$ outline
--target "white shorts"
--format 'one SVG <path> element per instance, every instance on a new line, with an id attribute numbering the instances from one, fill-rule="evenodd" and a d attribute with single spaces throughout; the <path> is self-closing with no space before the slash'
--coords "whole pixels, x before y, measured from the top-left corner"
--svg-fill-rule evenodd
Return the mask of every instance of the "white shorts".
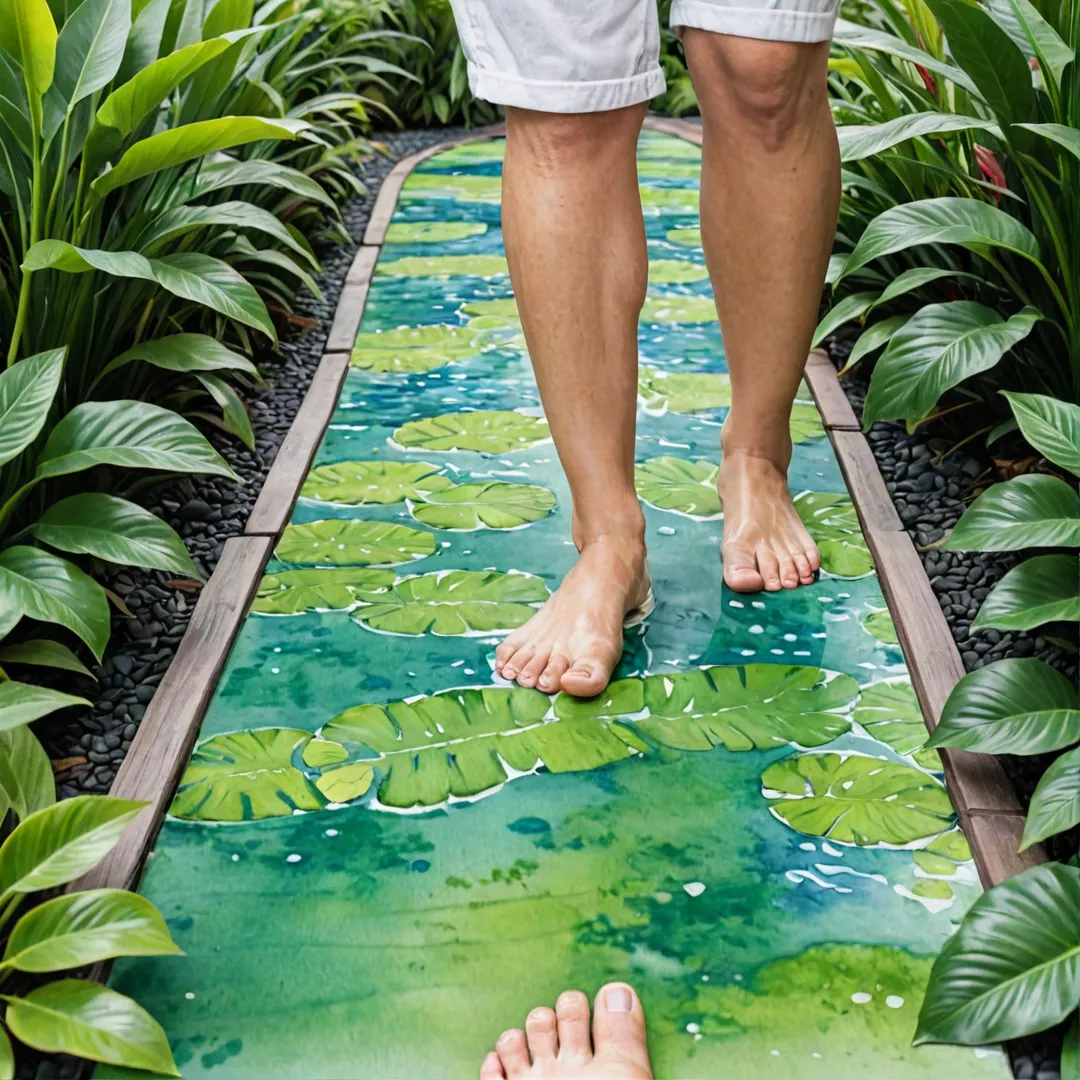
<path id="1" fill-rule="evenodd" d="M 647 101 L 665 91 L 665 79 L 659 63 L 660 37 L 656 0 L 451 0 L 468 66 L 469 82 L 475 97 L 494 103 L 556 113 L 599 112 Z M 673 0 L 670 19 L 673 29 L 690 27 L 723 34 L 786 42 L 819 42 L 831 39 L 840 0 Z"/>

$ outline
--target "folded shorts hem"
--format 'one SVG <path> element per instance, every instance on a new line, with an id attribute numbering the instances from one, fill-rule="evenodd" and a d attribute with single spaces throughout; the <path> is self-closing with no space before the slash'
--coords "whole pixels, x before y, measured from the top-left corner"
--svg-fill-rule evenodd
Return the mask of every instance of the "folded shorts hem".
<path id="1" fill-rule="evenodd" d="M 706 0 L 676 0 L 671 9 L 670 25 L 678 30 L 688 27 L 716 33 L 766 40 L 802 43 L 811 43 L 831 40 L 838 14 L 837 10 L 819 11 L 729 7 Z"/>
<path id="2" fill-rule="evenodd" d="M 667 86 L 660 66 L 625 78 L 596 81 L 552 81 L 525 79 L 492 71 L 470 63 L 468 70 L 470 86 L 476 97 L 494 104 L 554 113 L 584 113 L 608 111 L 647 101 L 663 93 Z"/>

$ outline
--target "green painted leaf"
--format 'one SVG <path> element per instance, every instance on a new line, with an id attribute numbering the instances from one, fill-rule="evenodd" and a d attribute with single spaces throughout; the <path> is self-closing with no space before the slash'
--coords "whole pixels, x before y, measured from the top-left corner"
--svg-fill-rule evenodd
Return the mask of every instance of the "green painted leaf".
<path id="1" fill-rule="evenodd" d="M 666 239 L 673 244 L 697 249 L 701 248 L 701 233 L 700 228 L 681 227 L 667 230 Z"/>
<path id="2" fill-rule="evenodd" d="M 1008 351 L 1029 335 L 1041 315 L 1034 308 L 1026 308 L 1006 320 L 992 309 L 969 300 L 926 305 L 894 332 L 872 375 L 864 412 L 864 426 L 869 427 L 875 420 L 900 418 L 915 421 L 927 416 L 943 393 L 969 378 L 995 366 Z"/>
<path id="3" fill-rule="evenodd" d="M 452 481 L 440 472 L 440 466 L 422 462 L 409 462 L 368 460 L 336 463 L 318 466 L 309 473 L 301 490 L 301 497 L 343 505 L 386 505 L 402 502 L 407 499 L 420 500 L 430 493 L 452 486 Z"/>
<path id="4" fill-rule="evenodd" d="M 915 1034 L 915 1043 L 944 1042 L 983 1046 L 1052 1027 L 1075 1010 L 1080 991 L 1080 869 L 1054 863 L 1037 866 L 1007 880 L 980 896 L 935 961 Z"/>
<path id="5" fill-rule="evenodd" d="M 350 360 L 352 367 L 379 372 L 418 373 L 435 369 L 450 363 L 462 362 L 480 354 L 485 336 L 475 328 L 444 325 L 427 325 L 359 333 Z"/>
<path id="6" fill-rule="evenodd" d="M 908 321 L 909 315 L 896 315 L 880 321 L 866 328 L 856 341 L 840 373 L 843 374 L 850 370 L 863 358 L 889 342 L 894 333 Z"/>
<path id="7" fill-rule="evenodd" d="M 1056 758 L 1043 774 L 1032 796 L 1028 811 L 1020 851 L 1025 850 L 1031 846 L 1055 834 L 1067 831 L 1080 822 L 1080 750 L 1074 749 Z"/>
<path id="8" fill-rule="evenodd" d="M 460 202 L 477 202 L 500 204 L 502 188 L 501 177 L 471 174 L 455 175 L 428 173 L 414 171 L 408 176 L 401 193 L 401 201 L 407 202 L 415 198 L 445 198 Z"/>
<path id="9" fill-rule="evenodd" d="M 841 126 L 837 129 L 842 161 L 848 163 L 877 155 L 912 138 L 971 130 L 988 130 L 1000 132 L 994 121 L 973 117 L 932 111 L 906 114 L 880 124 Z"/>
<path id="10" fill-rule="evenodd" d="M 948 882 L 936 879 L 920 878 L 911 890 L 914 895 L 933 900 L 951 900 L 955 894 Z"/>
<path id="11" fill-rule="evenodd" d="M 929 736 L 916 696 L 909 680 L 905 678 L 872 684 L 863 688 L 855 712 L 855 719 L 870 736 L 913 760 L 923 768 L 939 772 L 943 769 L 940 758 L 935 750 L 924 748 Z"/>
<path id="12" fill-rule="evenodd" d="M 795 508 L 820 550 L 822 570 L 833 576 L 847 578 L 861 577 L 873 571 L 873 561 L 863 535 L 856 511 L 848 496 L 829 493 L 805 492 L 795 496 Z"/>
<path id="13" fill-rule="evenodd" d="M 209 821 L 245 821 L 292 815 L 294 810 L 319 810 L 327 802 L 314 785 L 292 762 L 313 736 L 307 731 L 287 728 L 270 728 L 216 735 L 202 742 L 197 746 L 183 775 L 169 812 L 173 817 Z"/>
<path id="14" fill-rule="evenodd" d="M 1056 477 L 1038 474 L 1026 474 L 991 486 L 971 504 L 942 546 L 948 550 L 1005 551 L 1039 547 L 1080 547 L 1080 497 L 1073 486 Z"/>
<path id="15" fill-rule="evenodd" d="M 365 795 L 374 782 L 374 770 L 370 762 L 358 761 L 323 771 L 315 780 L 315 785 L 329 802 L 340 804 L 350 802 Z"/>
<path id="16" fill-rule="evenodd" d="M 528 574 L 479 571 L 448 570 L 401 579 L 391 588 L 374 595 L 359 594 L 362 605 L 351 614 L 357 622 L 380 632 L 407 635 L 482 635 L 510 631 L 522 625 L 536 613 L 536 608 L 549 597 L 549 590 L 541 579 Z"/>
<path id="17" fill-rule="evenodd" d="M 658 509 L 677 512 L 698 519 L 710 519 L 722 516 L 722 508 L 716 486 L 719 467 L 712 462 L 700 460 L 693 461 L 664 455 L 635 464 L 635 486 L 641 499 Z"/>
<path id="18" fill-rule="evenodd" d="M 682 259 L 651 259 L 648 266 L 648 282 L 650 286 L 684 284 L 707 280 L 709 276 L 707 268 L 704 264 Z"/>
<path id="19" fill-rule="evenodd" d="M 515 298 L 510 298 L 466 301 L 462 306 L 461 312 L 466 315 L 480 317 L 496 317 L 513 320 L 520 323 L 520 317 Z"/>
<path id="20" fill-rule="evenodd" d="M 155 1073 L 179 1077 L 165 1033 L 154 1019 L 132 1000 L 98 983 L 73 979 L 65 979 L 38 987 L 22 998 L 9 1003 L 5 1020 L 13 1034 L 24 1043 L 47 1053 L 64 1053 L 96 1061 L 142 1069 Z"/>
<path id="21" fill-rule="evenodd" d="M 0 372 L 0 466 L 15 458 L 37 438 L 44 425 L 61 379 L 65 354 L 64 348 L 26 358 Z"/>
<path id="22" fill-rule="evenodd" d="M 473 483 L 454 484 L 423 493 L 420 497 L 423 501 L 411 503 L 410 510 L 415 519 L 433 528 L 448 530 L 503 529 L 515 529 L 546 517 L 555 510 L 556 501 L 554 493 L 544 486 L 496 481 L 482 481 Z"/>
<path id="23" fill-rule="evenodd" d="M 1080 477 L 1080 406 L 1045 395 L 1031 394 L 1003 391 L 1011 406 L 1021 431 L 1028 442 L 1046 458 Z"/>
<path id="24" fill-rule="evenodd" d="M 902 845 L 948 830 L 953 822 L 953 810 L 943 785 L 919 769 L 870 757 L 823 753 L 798 755 L 775 763 L 762 774 L 762 784 L 772 812 L 796 830 L 809 835 L 825 837 L 834 842 L 864 846 L 879 844 Z"/>
<path id="25" fill-rule="evenodd" d="M 121 956 L 181 955 L 182 951 L 173 942 L 162 917 L 150 900 L 126 890 L 107 888 L 69 894 L 54 898 L 30 910 L 14 925 L 3 956 L 4 964 L 23 972 L 53 972 L 66 970 Z"/>
<path id="26" fill-rule="evenodd" d="M 842 326 L 859 319 L 878 301 L 878 293 L 870 291 L 866 291 L 847 295 L 833 306 L 820 321 L 813 334 L 812 347 L 818 346 L 823 340 Z"/>
<path id="27" fill-rule="evenodd" d="M 717 322 L 718 318 L 714 300 L 710 297 L 700 296 L 648 296 L 640 315 L 640 320 L 643 324 L 670 323 L 706 323 Z"/>
<path id="28" fill-rule="evenodd" d="M 488 231 L 488 225 L 483 222 L 457 222 L 445 221 L 422 222 L 394 221 L 389 227 L 386 234 L 386 243 L 397 244 L 436 243 L 449 243 L 484 234 Z"/>
<path id="29" fill-rule="evenodd" d="M 131 362 L 141 361 L 164 370 L 184 373 L 198 371 L 239 370 L 254 377 L 258 375 L 255 365 L 246 357 L 230 349 L 213 337 L 204 334 L 182 333 L 143 342 L 128 350 L 110 362 L 102 372 L 103 376 Z"/>
<path id="30" fill-rule="evenodd" d="M 815 405 L 795 403 L 792 410 L 790 426 L 790 431 L 793 443 L 797 445 L 803 442 L 825 437 L 825 431 L 820 416 Z"/>
<path id="31" fill-rule="evenodd" d="M 274 615 L 291 615 L 318 609 L 338 610 L 351 608 L 357 603 L 359 593 L 369 596 L 391 589 L 397 577 L 392 570 L 347 568 L 321 568 L 284 571 L 265 575 L 262 579 L 251 609 L 255 613 Z"/>
<path id="32" fill-rule="evenodd" d="M 498 255 L 474 254 L 426 256 L 409 256 L 388 262 L 378 262 L 377 276 L 414 277 L 478 276 L 486 278 L 509 275 L 509 270 L 505 257 Z"/>
<path id="33" fill-rule="evenodd" d="M 1008 630 L 1030 630 L 1047 622 L 1062 620 L 1080 622 L 1080 566 L 1075 555 L 1041 555 L 1027 560 L 1008 572 L 994 587 L 984 601 L 972 625 L 972 629 L 994 628 Z"/>
<path id="34" fill-rule="evenodd" d="M 71 496 L 50 506 L 30 530 L 37 539 L 66 552 L 93 555 L 107 562 L 171 571 L 196 578 L 200 575 L 181 538 L 166 522 L 142 507 L 121 498 L 101 493 L 84 493 Z"/>
<path id="35" fill-rule="evenodd" d="M 698 214 L 699 206 L 699 191 L 697 186 L 684 188 L 663 188 L 647 186 L 640 189 L 643 211 L 647 217 L 671 214 Z"/>
<path id="36" fill-rule="evenodd" d="M 705 372 L 669 371 L 642 366 L 639 373 L 639 396 L 646 411 L 657 413 L 667 412 L 682 413 L 691 413 L 729 407 L 731 403 L 731 393 L 730 380 L 726 374 Z"/>
<path id="37" fill-rule="evenodd" d="M 8 680 L 0 682 L 0 731 L 5 731 L 27 724 L 61 709 L 78 705 L 91 707 L 92 703 L 82 697 L 75 696 L 50 688 Z"/>
<path id="38" fill-rule="evenodd" d="M 328 519 L 300 524 L 291 524 L 286 527 L 278 543 L 275 554 L 281 561 L 297 565 L 350 566 L 395 566 L 432 555 L 436 549 L 435 534 L 387 522 L 344 519 Z"/>
<path id="39" fill-rule="evenodd" d="M 943 708 L 940 721 L 928 743 L 932 747 L 948 746 L 988 753 L 1037 754 L 1059 749 L 1080 740 L 1080 696 L 1073 682 L 1042 661 L 1034 658 L 1014 658 L 995 662 L 965 675 L 953 689 Z"/>
<path id="40" fill-rule="evenodd" d="M 890 613 L 887 609 L 879 609 L 871 612 L 862 619 L 862 627 L 877 640 L 885 644 L 895 645 L 900 644 L 896 628 Z"/>
<path id="41" fill-rule="evenodd" d="M 407 449 L 439 451 L 468 450 L 497 455 L 530 448 L 550 439 L 550 432 L 545 419 L 517 412 L 496 410 L 479 410 L 470 412 L 449 413 L 434 417 L 411 421 L 398 428 L 393 435 L 394 442 Z"/>

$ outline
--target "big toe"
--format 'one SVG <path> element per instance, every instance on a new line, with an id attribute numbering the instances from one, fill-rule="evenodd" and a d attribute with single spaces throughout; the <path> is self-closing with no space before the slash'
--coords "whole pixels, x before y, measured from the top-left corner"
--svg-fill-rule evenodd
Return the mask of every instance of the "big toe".
<path id="1" fill-rule="evenodd" d="M 613 666 L 599 659 L 583 659 L 575 662 L 561 678 L 561 689 L 576 697 L 592 697 L 602 692 L 610 680 Z"/>
<path id="2" fill-rule="evenodd" d="M 639 998 L 631 987 L 624 983 L 611 983 L 601 988 L 596 997 L 593 1016 L 593 1033 L 594 1057 L 598 1064 L 618 1063 L 624 1068 L 617 1074 L 627 1080 L 651 1080 L 652 1074 L 649 1058 L 644 1014 Z"/>
<path id="3" fill-rule="evenodd" d="M 730 589 L 739 592 L 757 592 L 764 589 L 765 583 L 758 566 L 756 554 L 747 546 L 737 541 L 724 546 L 723 552 L 724 579 Z"/>

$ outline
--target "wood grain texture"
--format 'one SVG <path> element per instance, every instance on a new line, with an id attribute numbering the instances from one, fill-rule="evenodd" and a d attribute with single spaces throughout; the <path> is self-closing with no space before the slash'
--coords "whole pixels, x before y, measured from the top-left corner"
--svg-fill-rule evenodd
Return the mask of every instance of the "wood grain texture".
<path id="1" fill-rule="evenodd" d="M 370 283 L 380 251 L 380 247 L 369 245 L 365 243 L 358 248 L 345 280 L 346 286 L 353 285 L 361 285 L 366 287 Z"/>
<path id="2" fill-rule="evenodd" d="M 1024 816 L 1019 814 L 1005 815 L 973 815 L 965 825 L 965 831 L 984 887 L 989 888 L 1047 861 L 1047 857 L 1041 845 L 1036 845 L 1022 853 L 1017 853 L 1024 827 Z"/>
<path id="3" fill-rule="evenodd" d="M 835 430 L 860 431 L 860 424 L 837 377 L 836 370 L 824 351 L 816 349 L 809 354 L 806 366 L 806 379 L 826 428 Z"/>
<path id="4" fill-rule="evenodd" d="M 868 444 L 860 432 L 832 428 L 829 433 L 850 494 L 854 502 L 864 529 L 868 536 L 872 533 L 903 532 L 903 527 Z"/>
<path id="5" fill-rule="evenodd" d="M 337 403 L 342 385 L 349 368 L 349 352 L 324 353 L 301 405 L 280 448 L 245 527 L 245 534 L 278 537 L 290 519 L 299 492 Z"/>
<path id="6" fill-rule="evenodd" d="M 151 701 L 109 794 L 150 804 L 125 831 L 118 845 L 100 864 L 69 886 L 70 890 L 110 887 L 130 889 L 137 885 L 143 861 L 150 850 L 182 772 L 188 760 L 204 714 L 273 546 L 269 537 L 235 537 L 226 541 L 218 566 L 203 589 L 175 657 Z"/>
<path id="7" fill-rule="evenodd" d="M 331 328 L 325 346 L 326 352 L 349 352 L 354 347 L 366 305 L 369 289 L 368 284 L 346 284 L 342 290 Z"/>

